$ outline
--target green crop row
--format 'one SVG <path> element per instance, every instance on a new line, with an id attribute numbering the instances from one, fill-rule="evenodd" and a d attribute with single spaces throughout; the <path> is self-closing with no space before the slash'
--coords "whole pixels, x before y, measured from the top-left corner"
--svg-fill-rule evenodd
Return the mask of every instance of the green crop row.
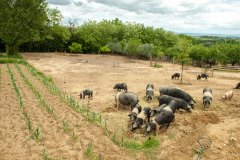
<path id="1" fill-rule="evenodd" d="M 11 81 L 17 96 L 21 111 L 24 116 L 26 121 L 27 127 L 30 133 L 31 133 L 33 129 L 32 128 L 32 124 L 24 105 L 22 97 L 19 89 L 17 85 L 16 86 L 16 81 L 14 77 L 13 73 L 10 68 L 8 64 L 7 63 L 8 72 L 11 78 Z"/>
<path id="2" fill-rule="evenodd" d="M 47 104 L 42 96 L 39 92 L 33 85 L 30 81 L 23 73 L 19 66 L 16 64 L 15 65 L 15 66 L 17 70 L 23 79 L 25 83 L 32 91 L 37 99 L 39 100 L 40 104 L 44 106 L 48 112 L 49 113 L 54 116 L 54 110 L 51 106 Z"/>

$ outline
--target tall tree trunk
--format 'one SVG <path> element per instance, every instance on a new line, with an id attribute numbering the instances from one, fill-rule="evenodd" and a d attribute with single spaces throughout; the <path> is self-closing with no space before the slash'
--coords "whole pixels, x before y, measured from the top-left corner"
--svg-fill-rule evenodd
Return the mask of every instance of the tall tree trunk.
<path id="1" fill-rule="evenodd" d="M 181 73 L 181 84 L 182 84 L 183 72 L 183 68 L 184 64 L 182 62 Z"/>

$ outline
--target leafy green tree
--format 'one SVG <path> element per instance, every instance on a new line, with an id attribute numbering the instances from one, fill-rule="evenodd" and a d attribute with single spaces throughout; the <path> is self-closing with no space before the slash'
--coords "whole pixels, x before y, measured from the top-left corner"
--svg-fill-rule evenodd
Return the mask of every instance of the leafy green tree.
<path id="1" fill-rule="evenodd" d="M 139 45 L 137 49 L 137 53 L 139 57 L 148 58 L 148 59 L 152 57 L 155 53 L 155 49 L 153 44 L 145 44 L 147 43 Z"/>
<path id="2" fill-rule="evenodd" d="M 107 46 L 102 46 L 101 48 L 100 46 L 99 53 L 101 53 L 102 54 L 111 52 L 111 48 L 110 50 Z"/>
<path id="3" fill-rule="evenodd" d="M 71 53 L 81 53 L 82 51 L 82 45 L 77 43 L 72 43 L 70 47 L 69 45 L 69 49 Z"/>
<path id="4" fill-rule="evenodd" d="M 141 41 L 138 39 L 130 39 L 126 44 L 124 50 L 125 54 L 133 58 L 136 58 L 138 53 L 138 49 L 141 44 Z"/>
<path id="5" fill-rule="evenodd" d="M 240 45 L 238 44 L 231 44 L 227 49 L 230 51 L 228 52 L 227 53 L 227 57 L 229 64 L 230 62 L 233 67 L 236 63 L 240 63 Z"/>
<path id="6" fill-rule="evenodd" d="M 193 45 L 190 50 L 189 56 L 192 60 L 197 61 L 203 63 L 205 62 L 208 55 L 208 48 L 206 47 L 202 44 L 197 44 L 199 45 Z"/>
<path id="7" fill-rule="evenodd" d="M 174 58 L 181 64 L 181 82 L 182 84 L 183 74 L 183 69 L 184 65 L 188 63 L 190 60 L 189 56 L 190 48 L 191 43 L 187 40 L 185 39 L 181 39 L 180 41 L 179 39 L 177 46 L 175 47 L 177 47 L 179 52 L 178 53 Z"/>
<path id="8" fill-rule="evenodd" d="M 10 54 L 17 54 L 19 49 L 19 46 L 25 43 L 30 41 L 39 39 L 40 37 L 40 33 L 45 25 L 45 24 L 47 20 L 47 10 L 46 12 L 47 6 L 45 0 L 1 0 L 0 7 L 0 28 L 1 32 L 0 33 L 0 37 L 6 44 L 7 53 Z"/>

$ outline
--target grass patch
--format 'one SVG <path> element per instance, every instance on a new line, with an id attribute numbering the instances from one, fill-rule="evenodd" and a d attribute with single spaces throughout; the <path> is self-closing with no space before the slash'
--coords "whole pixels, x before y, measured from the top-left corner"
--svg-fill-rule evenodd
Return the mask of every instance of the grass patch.
<path id="1" fill-rule="evenodd" d="M 23 57 L 19 54 L 7 55 L 9 54 L 0 54 L 0 58 L 6 58 L 19 59 L 23 59 Z"/>
<path id="2" fill-rule="evenodd" d="M 93 155 L 93 145 L 91 141 L 87 146 L 86 150 L 84 151 L 84 155 L 87 157 L 91 157 L 89 156 Z"/>
<path id="3" fill-rule="evenodd" d="M 13 63 L 24 64 L 27 62 L 21 59 L 4 58 L 0 58 L 0 64 Z"/>
<path id="4" fill-rule="evenodd" d="M 147 139 L 141 143 L 138 142 L 133 140 L 130 140 L 124 143 L 124 147 L 128 148 L 129 149 L 139 150 L 152 149 L 159 147 L 160 143 L 159 140 L 154 137 Z"/>

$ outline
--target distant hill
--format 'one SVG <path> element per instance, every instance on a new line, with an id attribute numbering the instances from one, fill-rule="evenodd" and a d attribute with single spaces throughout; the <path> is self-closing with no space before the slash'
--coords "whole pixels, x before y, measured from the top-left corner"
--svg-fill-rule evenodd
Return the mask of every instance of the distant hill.
<path id="1" fill-rule="evenodd" d="M 213 37 L 228 38 L 240 38 L 240 34 L 233 35 L 225 34 L 214 34 L 200 33 L 180 33 L 183 34 L 195 37 Z"/>

